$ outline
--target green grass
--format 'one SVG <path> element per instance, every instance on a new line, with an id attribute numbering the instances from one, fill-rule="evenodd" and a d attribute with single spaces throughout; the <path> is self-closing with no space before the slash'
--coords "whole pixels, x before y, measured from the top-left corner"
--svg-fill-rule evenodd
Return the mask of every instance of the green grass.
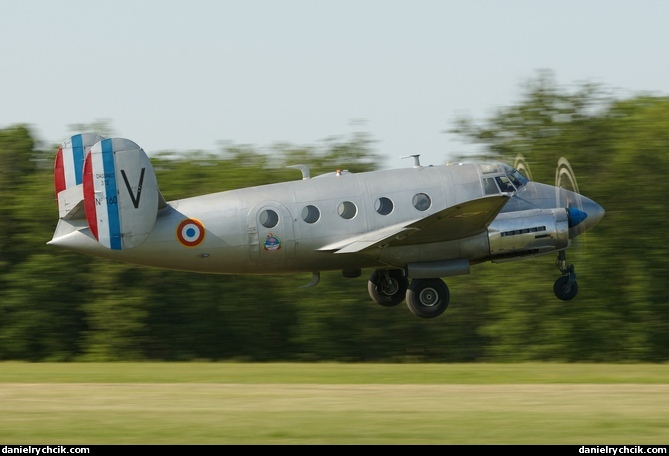
<path id="1" fill-rule="evenodd" d="M 667 444 L 669 433 L 669 365 L 531 364 L 314 364 L 271 363 L 261 364 L 225 363 L 0 363 L 0 444 L 448 444 Z"/>

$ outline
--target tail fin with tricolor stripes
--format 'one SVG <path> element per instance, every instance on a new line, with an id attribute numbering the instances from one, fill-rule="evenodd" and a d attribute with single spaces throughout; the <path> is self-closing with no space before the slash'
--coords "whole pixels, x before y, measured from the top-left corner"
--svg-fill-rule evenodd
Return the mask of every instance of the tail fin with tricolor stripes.
<path id="1" fill-rule="evenodd" d="M 64 142 L 56 157 L 54 172 L 60 219 L 85 219 L 91 235 L 102 245 L 113 250 L 121 250 L 136 247 L 148 237 L 155 223 L 159 208 L 166 204 L 158 189 L 155 173 L 148 157 L 142 148 L 132 141 L 124 138 L 105 138 L 92 134 L 80 134 L 72 137 Z"/>
<path id="2" fill-rule="evenodd" d="M 54 177 L 55 191 L 59 209 L 59 217 L 68 219 L 85 217 L 83 209 L 83 188 L 82 181 L 84 161 L 92 146 L 104 138 L 96 134 L 88 133 L 73 135 L 63 142 L 56 155 L 54 166 Z"/>

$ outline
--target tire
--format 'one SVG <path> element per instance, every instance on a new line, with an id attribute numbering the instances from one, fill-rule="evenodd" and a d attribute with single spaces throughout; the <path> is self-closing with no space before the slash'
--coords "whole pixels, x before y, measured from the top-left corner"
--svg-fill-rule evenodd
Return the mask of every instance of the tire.
<path id="1" fill-rule="evenodd" d="M 578 285 L 576 281 L 572 282 L 571 286 L 568 286 L 569 280 L 569 274 L 561 277 L 556 280 L 554 285 L 553 290 L 555 294 L 559 299 L 564 301 L 568 301 L 572 299 L 577 295 L 578 291 Z"/>
<path id="2" fill-rule="evenodd" d="M 428 319 L 437 317 L 443 313 L 449 305 L 450 297 L 449 289 L 441 279 L 436 278 L 434 279 L 414 279 L 409 286 L 407 291 L 406 298 L 408 308 L 414 315 L 421 318 Z"/>
<path id="3" fill-rule="evenodd" d="M 388 281 L 384 280 L 384 272 L 380 270 L 375 270 L 372 274 L 368 282 L 368 292 L 373 301 L 378 304 L 385 307 L 392 307 L 397 305 L 404 301 L 408 285 L 408 280 L 401 269 L 393 269 L 388 271 Z"/>

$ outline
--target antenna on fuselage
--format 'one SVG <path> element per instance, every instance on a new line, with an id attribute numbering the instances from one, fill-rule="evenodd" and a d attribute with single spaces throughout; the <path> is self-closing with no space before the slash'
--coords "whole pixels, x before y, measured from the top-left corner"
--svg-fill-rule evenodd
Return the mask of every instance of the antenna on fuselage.
<path id="1" fill-rule="evenodd" d="M 413 154 L 415 155 L 410 155 L 402 157 L 400 158 L 404 159 L 413 157 L 414 159 L 414 168 L 418 168 L 422 167 L 419 160 L 420 154 Z"/>
<path id="2" fill-rule="evenodd" d="M 305 180 L 310 179 L 310 171 L 309 169 L 306 165 L 300 164 L 296 165 L 291 165 L 286 167 L 290 168 L 297 169 L 301 171 L 302 175 L 302 179 Z"/>

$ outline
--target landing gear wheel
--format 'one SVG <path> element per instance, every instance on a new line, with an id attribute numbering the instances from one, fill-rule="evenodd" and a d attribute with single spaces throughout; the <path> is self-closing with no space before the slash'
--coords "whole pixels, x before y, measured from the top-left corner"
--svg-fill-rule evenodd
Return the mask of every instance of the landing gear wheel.
<path id="1" fill-rule="evenodd" d="M 434 318 L 442 314 L 449 305 L 450 295 L 449 289 L 441 279 L 436 278 L 434 279 L 414 279 L 410 284 L 407 291 L 406 296 L 407 305 L 409 309 L 415 316 L 427 319 Z"/>
<path id="2" fill-rule="evenodd" d="M 578 294 L 578 285 L 576 279 L 575 269 L 573 264 L 567 264 L 566 257 L 566 252 L 563 250 L 558 252 L 557 267 L 563 275 L 555 281 L 553 289 L 555 294 L 560 300 L 567 301 L 572 299 Z"/>
<path id="3" fill-rule="evenodd" d="M 402 269 L 392 269 L 390 270 L 375 270 L 372 274 L 368 282 L 368 292 L 373 301 L 382 306 L 387 307 L 392 307 L 398 305 L 405 299 L 405 295 L 408 287 L 408 280 Z"/>
<path id="4" fill-rule="evenodd" d="M 567 301 L 573 299 L 577 295 L 578 291 L 578 284 L 575 280 L 571 279 L 570 275 L 566 275 L 561 277 L 556 280 L 553 289 L 555 294 L 560 300 Z"/>

